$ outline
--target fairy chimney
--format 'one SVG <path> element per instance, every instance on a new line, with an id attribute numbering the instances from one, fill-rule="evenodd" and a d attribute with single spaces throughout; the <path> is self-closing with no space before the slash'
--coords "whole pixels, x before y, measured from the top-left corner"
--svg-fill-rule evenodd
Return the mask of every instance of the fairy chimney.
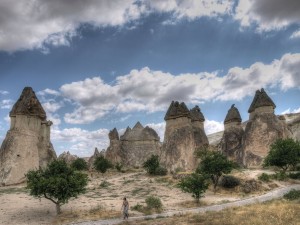
<path id="1" fill-rule="evenodd" d="M 25 180 L 25 174 L 30 170 L 37 169 L 41 167 L 45 167 L 50 161 L 56 158 L 56 154 L 50 141 L 50 129 L 52 122 L 46 120 L 46 114 L 42 106 L 31 87 L 25 87 L 20 97 L 13 107 L 9 114 L 11 122 L 10 129 L 7 133 L 0 150 L 0 184 L 4 185 L 8 185 L 20 183 Z"/>
<path id="2" fill-rule="evenodd" d="M 243 139 L 243 162 L 245 166 L 250 167 L 261 167 L 263 160 L 267 155 L 269 151 L 270 145 L 276 140 L 280 138 L 287 138 L 293 136 L 290 130 L 287 126 L 285 122 L 281 120 L 274 114 L 274 110 L 276 106 L 272 100 L 267 94 L 264 89 L 260 89 L 262 90 L 257 90 L 253 100 L 249 108 L 248 112 L 250 113 L 248 122 L 245 129 L 245 133 Z"/>
<path id="3" fill-rule="evenodd" d="M 241 165 L 242 165 L 243 161 L 243 155 L 242 140 L 244 133 L 241 123 L 242 120 L 239 112 L 235 105 L 233 104 L 230 109 L 229 109 L 224 121 L 224 132 L 221 140 L 219 145 L 220 149 L 223 153 L 225 155 L 231 160 L 236 162 Z"/>

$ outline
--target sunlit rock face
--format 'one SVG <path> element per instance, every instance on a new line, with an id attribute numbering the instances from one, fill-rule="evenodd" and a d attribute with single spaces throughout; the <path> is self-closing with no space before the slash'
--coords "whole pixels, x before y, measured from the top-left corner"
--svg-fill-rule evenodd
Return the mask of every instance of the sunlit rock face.
<path id="1" fill-rule="evenodd" d="M 20 97 L 13 107 L 9 115 L 11 121 L 10 128 L 1 146 L 0 153 L 0 184 L 4 185 L 8 185 L 20 183 L 25 180 L 24 174 L 33 169 L 37 169 L 40 167 L 44 167 L 52 160 L 56 158 L 56 154 L 50 141 L 50 128 L 52 122 L 46 120 L 46 114 L 42 106 L 31 87 L 25 87 Z"/>
<path id="2" fill-rule="evenodd" d="M 248 111 L 250 113 L 248 122 L 245 129 L 245 133 L 243 139 L 243 162 L 246 167 L 261 167 L 263 160 L 267 155 L 269 151 L 271 144 L 276 140 L 280 138 L 285 138 L 292 137 L 292 132 L 288 127 L 285 121 L 279 118 L 274 114 L 275 104 L 263 89 L 257 91 L 252 102 Z"/>
<path id="3" fill-rule="evenodd" d="M 185 170 L 192 170 L 196 168 L 197 163 L 197 159 L 195 155 L 195 150 L 208 145 L 208 140 L 204 130 L 204 123 L 205 119 L 199 107 L 197 106 L 190 110 L 187 107 L 184 102 L 180 103 L 174 100 L 170 105 L 164 118 L 166 122 L 166 127 L 162 149 L 162 161 L 163 163 L 169 171 L 174 171 L 178 169 Z"/>

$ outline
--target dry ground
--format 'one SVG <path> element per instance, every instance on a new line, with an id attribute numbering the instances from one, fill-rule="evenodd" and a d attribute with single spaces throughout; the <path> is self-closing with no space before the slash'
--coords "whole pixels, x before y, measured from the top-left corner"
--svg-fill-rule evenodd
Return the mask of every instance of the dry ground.
<path id="1" fill-rule="evenodd" d="M 147 175 L 142 171 L 133 171 L 124 173 L 110 172 L 103 175 L 95 173 L 89 174 L 90 180 L 87 192 L 83 195 L 76 199 L 71 200 L 67 205 L 62 206 L 63 214 L 57 217 L 54 204 L 44 198 L 40 200 L 29 196 L 23 185 L 4 187 L 0 187 L 0 225 L 13 224 L 29 224 L 33 225 L 52 224 L 65 224 L 72 222 L 94 220 L 104 218 L 115 218 L 121 216 L 121 211 L 122 197 L 127 196 L 131 207 L 137 204 L 145 205 L 145 197 L 152 195 L 159 197 L 162 201 L 164 207 L 163 210 L 166 211 L 199 206 L 195 204 L 190 194 L 183 193 L 175 186 L 178 181 L 169 176 L 159 177 L 152 177 Z M 205 205 L 221 203 L 232 201 L 264 193 L 273 188 L 287 185 L 287 183 L 282 182 L 278 183 L 264 184 L 261 186 L 260 190 L 250 194 L 245 194 L 238 189 L 228 190 L 221 189 L 214 195 L 211 189 L 207 191 L 204 198 L 202 198 L 200 204 Z M 263 171 L 255 170 L 246 170 L 242 171 L 235 171 L 234 175 L 244 179 L 247 178 L 256 178 Z M 141 213 L 131 210 L 129 215 L 141 215 Z"/>

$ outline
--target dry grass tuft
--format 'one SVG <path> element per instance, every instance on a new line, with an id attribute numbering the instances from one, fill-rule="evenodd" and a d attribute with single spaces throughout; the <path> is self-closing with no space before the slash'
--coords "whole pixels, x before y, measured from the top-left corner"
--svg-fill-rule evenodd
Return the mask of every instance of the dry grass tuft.
<path id="1" fill-rule="evenodd" d="M 168 218 L 162 218 L 149 221 L 136 221 L 127 224 L 134 225 L 138 224 L 141 225 L 150 225 L 154 224 L 159 225 L 183 225 L 187 224 L 202 225 L 242 225 L 287 225 L 300 225 L 300 201 L 294 201 L 290 202 L 285 200 L 278 200 L 270 202 L 235 208 L 228 209 L 218 212 L 209 212 L 202 214 L 194 214 L 180 215 Z"/>

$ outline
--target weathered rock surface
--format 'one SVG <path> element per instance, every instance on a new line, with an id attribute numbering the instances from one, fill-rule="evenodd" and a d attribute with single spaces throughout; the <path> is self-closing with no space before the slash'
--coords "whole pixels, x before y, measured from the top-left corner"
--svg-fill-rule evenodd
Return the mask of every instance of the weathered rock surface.
<path id="1" fill-rule="evenodd" d="M 208 140 L 204 130 L 204 126 L 203 124 L 205 119 L 198 106 L 195 107 L 189 111 L 185 104 L 173 101 L 170 105 L 165 117 L 166 123 L 165 137 L 162 149 L 162 161 L 163 163 L 169 171 L 174 171 L 179 168 L 183 170 L 191 170 L 195 169 L 197 164 L 197 160 L 195 156 L 195 150 L 203 146 L 208 145 Z"/>
<path id="2" fill-rule="evenodd" d="M 223 135 L 219 145 L 219 148 L 227 158 L 238 163 L 238 164 L 242 165 L 243 161 L 243 150 L 242 141 L 244 133 L 244 131 L 241 122 L 242 120 L 239 112 L 237 108 L 233 105 L 232 105 L 230 109 L 229 109 L 224 121 L 224 125 L 225 129 L 223 133 Z"/>
<path id="3" fill-rule="evenodd" d="M 287 138 L 292 136 L 292 134 L 284 120 L 278 118 L 274 113 L 274 109 L 276 106 L 263 89 L 261 91 L 257 91 L 252 103 L 249 109 L 250 117 L 245 130 L 245 134 L 243 138 L 244 165 L 248 167 L 254 167 L 261 166 L 263 160 L 266 156 L 268 154 L 270 145 L 276 140 L 280 138 Z"/>
<path id="4" fill-rule="evenodd" d="M 20 183 L 25 180 L 24 174 L 30 170 L 37 169 L 40 167 L 44 167 L 52 160 L 56 158 L 56 154 L 50 141 L 50 128 L 52 122 L 46 120 L 46 114 L 34 92 L 31 87 L 25 87 L 20 97 L 13 107 L 9 115 L 11 120 L 11 125 L 1 146 L 0 153 L 0 184 L 4 185 L 8 185 Z"/>
<path id="5" fill-rule="evenodd" d="M 289 114 L 283 115 L 285 119 L 288 126 L 292 132 L 292 135 L 293 139 L 300 141 L 300 113 L 291 113 Z"/>
<path id="6" fill-rule="evenodd" d="M 67 152 L 63 152 L 63 153 L 59 155 L 58 159 L 64 160 L 68 165 L 69 165 L 79 157 L 75 155 L 72 155 L 68 150 Z"/>
<path id="7" fill-rule="evenodd" d="M 100 151 L 96 148 L 95 147 L 94 153 L 88 160 L 88 166 L 90 170 L 93 169 L 95 160 L 97 157 L 103 155 L 101 156 L 105 156 L 105 151 L 103 150 L 99 152 Z"/>
<path id="8" fill-rule="evenodd" d="M 106 157 L 114 163 L 119 162 L 126 166 L 133 167 L 141 167 L 146 160 L 153 154 L 155 155 L 159 155 L 161 146 L 159 137 L 155 131 L 151 128 L 147 126 L 144 128 L 139 121 L 132 129 L 128 127 L 123 135 L 122 135 L 118 141 L 117 129 L 113 129 L 109 134 L 110 140 L 110 145 L 106 152 Z"/>

